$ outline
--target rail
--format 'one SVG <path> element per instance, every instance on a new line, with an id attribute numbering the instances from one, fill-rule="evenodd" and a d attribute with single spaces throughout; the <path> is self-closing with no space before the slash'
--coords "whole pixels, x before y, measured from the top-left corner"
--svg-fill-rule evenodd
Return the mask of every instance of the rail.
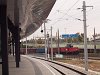
<path id="1" fill-rule="evenodd" d="M 59 65 L 63 67 L 71 70 L 81 75 L 86 75 L 86 74 L 74 69 L 64 65 L 53 61 L 44 59 L 43 58 L 35 57 L 31 57 L 34 58 L 39 59 L 53 63 Z M 56 70 L 63 75 L 67 75 L 65 74 L 56 68 L 50 65 L 52 67 Z"/>

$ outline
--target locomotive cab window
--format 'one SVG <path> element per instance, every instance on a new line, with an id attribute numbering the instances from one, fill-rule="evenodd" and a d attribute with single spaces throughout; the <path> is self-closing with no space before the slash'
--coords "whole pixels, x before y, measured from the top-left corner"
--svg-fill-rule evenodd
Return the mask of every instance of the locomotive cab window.
<path id="1" fill-rule="evenodd" d="M 74 46 L 71 44 L 67 44 L 68 49 L 69 48 L 72 48 Z"/>

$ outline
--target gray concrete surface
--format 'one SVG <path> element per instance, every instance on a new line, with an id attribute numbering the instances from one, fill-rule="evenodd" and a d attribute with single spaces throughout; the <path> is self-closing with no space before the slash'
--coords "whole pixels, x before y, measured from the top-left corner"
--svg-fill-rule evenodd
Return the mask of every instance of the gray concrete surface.
<path id="1" fill-rule="evenodd" d="M 34 67 L 33 66 L 31 62 L 25 58 L 23 57 L 21 57 L 20 67 L 18 68 L 16 68 L 15 61 L 14 57 L 10 56 L 9 57 L 9 75 L 35 75 Z"/>

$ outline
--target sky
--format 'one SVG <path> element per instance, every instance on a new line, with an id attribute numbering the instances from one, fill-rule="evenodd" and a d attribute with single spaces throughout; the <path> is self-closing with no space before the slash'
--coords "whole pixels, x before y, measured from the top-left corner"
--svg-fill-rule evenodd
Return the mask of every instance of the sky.
<path id="1" fill-rule="evenodd" d="M 78 32 L 80 33 L 84 33 L 83 25 L 83 21 L 77 20 L 79 19 L 83 20 L 83 13 L 82 9 L 76 9 L 78 8 L 82 8 L 83 2 L 83 0 L 57 0 L 50 13 L 48 17 L 46 18 L 50 20 L 46 23 L 46 28 L 48 33 L 50 34 L 50 29 L 51 25 L 53 27 L 52 32 L 53 30 L 53 36 L 56 36 L 56 32 L 58 31 L 59 28 L 59 31 L 60 35 L 65 34 L 74 34 Z M 87 26 L 87 37 L 91 38 L 94 33 L 94 28 L 95 26 L 96 33 L 99 34 L 100 34 L 100 0 L 85 0 L 86 2 L 86 6 L 93 6 L 93 8 L 91 7 L 87 7 L 86 10 Z M 39 37 L 44 36 L 44 33 L 41 33 L 41 29 L 45 29 L 42 27 L 44 27 L 43 25 L 31 35 L 27 38 L 30 39 L 34 37 Z"/>

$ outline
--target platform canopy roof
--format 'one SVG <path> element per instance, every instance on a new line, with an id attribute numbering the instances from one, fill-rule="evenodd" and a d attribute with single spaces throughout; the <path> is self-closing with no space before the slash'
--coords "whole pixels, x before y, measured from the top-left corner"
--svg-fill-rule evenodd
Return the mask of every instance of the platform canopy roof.
<path id="1" fill-rule="evenodd" d="M 19 25 L 21 29 L 21 34 L 20 34 L 22 38 L 30 35 L 36 31 L 42 24 L 43 22 L 48 16 L 52 8 L 56 1 L 57 0 L 7 0 L 7 14 L 10 19 L 14 25 L 15 23 L 14 19 L 16 19 L 14 17 L 18 15 L 18 14 L 16 14 L 14 15 L 15 12 L 17 12 L 15 8 L 16 2 L 18 3 L 17 6 L 19 10 L 19 21 Z"/>

